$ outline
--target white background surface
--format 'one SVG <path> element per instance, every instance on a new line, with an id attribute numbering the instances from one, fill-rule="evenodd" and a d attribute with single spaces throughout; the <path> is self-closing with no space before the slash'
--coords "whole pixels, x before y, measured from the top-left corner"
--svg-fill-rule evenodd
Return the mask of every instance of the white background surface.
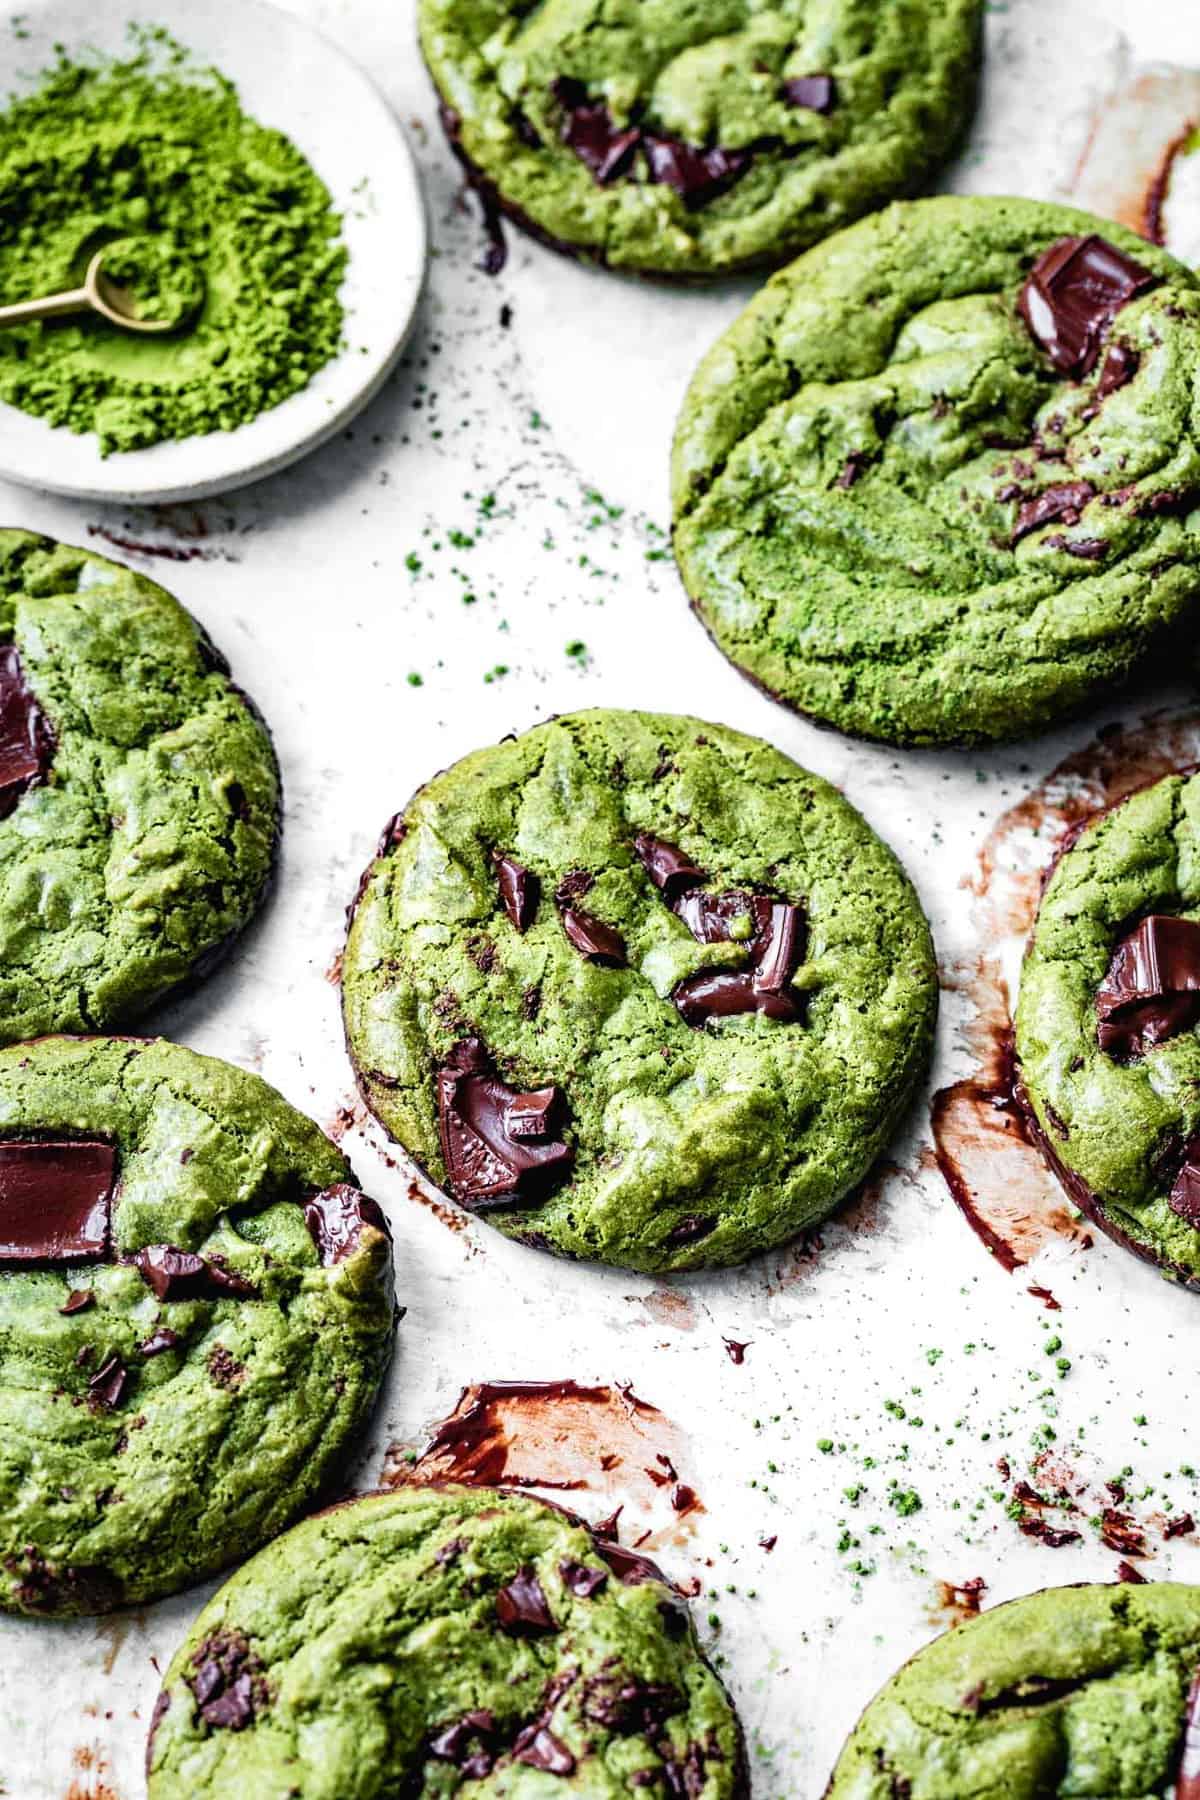
<path id="1" fill-rule="evenodd" d="M 138 545 L 202 550 L 193 561 L 129 556 L 176 591 L 211 631 L 272 722 L 285 772 L 288 812 L 279 892 L 261 925 L 207 989 L 154 1022 L 189 1043 L 256 1068 L 328 1127 L 354 1102 L 329 966 L 341 943 L 342 912 L 382 824 L 422 778 L 468 749 L 555 711 L 593 703 L 693 711 L 761 734 L 840 784 L 908 862 L 934 923 L 947 989 L 933 1086 L 966 1070 L 961 987 L 977 956 L 971 881 L 978 847 L 1000 813 L 1100 724 L 1182 696 L 1139 696 L 1036 743 L 993 755 L 897 755 L 814 730 L 751 691 L 691 621 L 669 560 L 646 560 L 664 541 L 669 430 L 691 366 L 749 289 L 678 294 L 576 268 L 517 237 L 499 280 L 474 269 L 484 240 L 442 143 L 414 44 L 411 0 L 331 0 L 302 7 L 373 73 L 409 129 L 429 192 L 436 251 L 430 291 L 408 361 L 356 427 L 289 474 L 196 510 L 95 509 L 0 487 L 0 517 L 105 549 L 98 527 Z M 922 1099 L 888 1180 L 824 1236 L 820 1255 L 782 1252 L 729 1276 L 661 1282 L 551 1262 L 472 1225 L 455 1233 L 417 1199 L 372 1127 L 355 1124 L 344 1140 L 364 1183 L 386 1204 L 396 1227 L 399 1299 L 410 1308 L 359 1482 L 370 1483 L 390 1441 L 417 1439 L 477 1377 L 628 1379 L 675 1422 L 680 1472 L 707 1509 L 657 1552 L 672 1574 L 716 1592 L 696 1608 L 748 1727 L 757 1800 L 816 1800 L 845 1731 L 882 1678 L 935 1629 L 936 1583 L 983 1576 L 989 1604 L 1048 1583 L 1114 1576 L 1117 1559 L 1086 1526 L 1084 1545 L 1053 1551 L 1021 1538 L 999 1502 L 998 1455 L 1023 1474 L 1035 1428 L 1048 1422 L 1081 1483 L 1133 1466 L 1142 1516 L 1196 1504 L 1196 1483 L 1168 1473 L 1195 1459 L 1200 1298 L 1173 1291 L 1113 1247 L 1052 1244 L 1034 1270 L 1009 1276 L 992 1263 L 920 1156 L 930 1128 Z M 0 1777 L 19 1800 L 135 1800 L 156 1676 L 203 1597 L 196 1592 L 140 1613 L 69 1626 L 0 1619 Z M 1095 102 L 1140 59 L 1200 64 L 1200 10 L 1193 0 L 1010 0 L 990 6 L 986 105 L 953 184 L 973 191 L 1064 192 Z M 1146 1574 L 1200 1580 L 1196 1539 L 1159 1540 Z M 1052 1323 L 1072 1368 L 1060 1380 L 1031 1281 L 1052 1287 L 1064 1308 Z M 886 1503 L 889 1481 L 920 1494 L 922 1510 L 902 1519 Z M 741 1368 L 724 1354 L 722 1334 L 751 1342 Z M 327 130 L 344 141 L 355 121 L 330 117 Z M 838 1553 L 843 1519 L 862 1548 Z M 584 496 L 594 488 L 621 516 L 611 518 Z M 843 1490 L 866 1484 L 857 1509 Z M 565 650 L 586 643 L 586 667 Z"/>

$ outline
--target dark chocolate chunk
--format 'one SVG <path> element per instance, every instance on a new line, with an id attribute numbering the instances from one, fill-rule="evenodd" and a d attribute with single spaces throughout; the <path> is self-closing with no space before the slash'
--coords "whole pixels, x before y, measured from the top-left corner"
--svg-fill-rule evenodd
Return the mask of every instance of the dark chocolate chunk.
<path id="1" fill-rule="evenodd" d="M 1019 308 L 1031 333 L 1060 372 L 1079 378 L 1094 368 L 1104 340 L 1119 310 L 1136 296 L 1157 285 L 1161 279 L 1096 234 L 1059 239 L 1038 258 L 1020 294 Z"/>
<path id="2" fill-rule="evenodd" d="M 604 1588 L 608 1579 L 607 1571 L 570 1559 L 560 1562 L 559 1573 L 564 1585 L 577 1598 L 588 1599 Z"/>
<path id="3" fill-rule="evenodd" d="M 1109 546 L 1103 539 L 1068 539 L 1060 533 L 1046 538 L 1045 543 L 1050 547 L 1056 548 L 1076 558 L 1093 561 L 1103 560 L 1108 552 Z"/>
<path id="4" fill-rule="evenodd" d="M 9 816 L 24 792 L 43 777 L 51 762 L 55 746 L 50 726 L 37 701 L 25 683 L 20 656 L 14 644 L 0 649 L 0 818 Z"/>
<path id="5" fill-rule="evenodd" d="M 551 1135 L 553 1114 L 563 1106 L 559 1089 L 549 1088 L 521 1095 L 490 1072 L 486 1053 L 478 1039 L 470 1039 L 457 1046 L 450 1063 L 438 1072 L 439 1131 L 449 1190 L 465 1205 L 476 1207 L 537 1199 L 549 1182 L 570 1168 L 574 1154 L 560 1136 Z M 542 1136 L 530 1135 L 535 1124 Z"/>
<path id="6" fill-rule="evenodd" d="M 572 906 L 564 906 L 559 912 L 564 933 L 575 949 L 588 960 L 606 967 L 623 968 L 629 966 L 623 937 L 613 928 L 591 914 Z"/>
<path id="7" fill-rule="evenodd" d="M 1183 1162 L 1176 1176 L 1168 1198 L 1168 1203 L 1173 1211 L 1195 1229 L 1200 1230 L 1200 1139 L 1195 1139 L 1185 1149 Z"/>
<path id="8" fill-rule="evenodd" d="M 1078 523 L 1082 511 L 1095 495 L 1095 488 L 1085 480 L 1051 487 L 1035 497 L 1024 502 L 1020 508 L 1009 542 L 1014 546 L 1031 533 L 1054 521 L 1060 521 L 1072 526 Z"/>
<path id="9" fill-rule="evenodd" d="M 562 877 L 555 890 L 555 899 L 560 908 L 573 905 L 595 886 L 595 878 L 589 871 L 580 869 L 572 871 Z"/>
<path id="10" fill-rule="evenodd" d="M 478 1756 L 480 1742 L 494 1737 L 496 1730 L 496 1719 L 490 1710 L 479 1709 L 466 1713 L 459 1719 L 439 1730 L 429 1743 L 430 1754 L 436 1759 L 453 1763 L 462 1767 L 468 1758 Z M 491 1759 L 489 1755 L 486 1773 L 491 1771 Z"/>
<path id="11" fill-rule="evenodd" d="M 332 1186 L 307 1201 L 304 1208 L 306 1224 L 325 1265 L 336 1263 L 355 1253 L 363 1228 L 371 1228 L 390 1238 L 385 1216 L 376 1202 L 357 1188 L 345 1183 Z"/>
<path id="12" fill-rule="evenodd" d="M 510 857 L 494 850 L 493 857 L 503 908 L 517 933 L 524 933 L 534 921 L 540 896 L 540 881 L 537 875 Z"/>
<path id="13" fill-rule="evenodd" d="M 598 184 L 605 185 L 628 170 L 641 139 L 641 132 L 637 126 L 618 128 L 603 101 L 576 100 L 572 105 L 563 96 L 583 91 L 578 84 L 560 81 L 556 91 L 567 108 L 562 130 L 563 140 L 588 168 Z"/>
<path id="14" fill-rule="evenodd" d="M 716 894 L 692 891 L 683 895 L 673 909 L 698 941 L 705 943 L 731 941 L 731 927 L 735 921 L 749 917 L 753 925 L 748 942 L 754 942 L 769 926 L 771 901 L 765 897 L 737 891 Z"/>
<path id="15" fill-rule="evenodd" d="M 1185 1706 L 1183 1728 L 1174 1780 L 1174 1800 L 1200 1800 L 1200 1670 L 1192 1678 Z"/>
<path id="16" fill-rule="evenodd" d="M 1137 353 L 1130 347 L 1120 343 L 1112 343 L 1108 348 L 1096 391 L 1097 397 L 1103 399 L 1128 383 L 1136 373 L 1139 365 Z"/>
<path id="17" fill-rule="evenodd" d="M 701 972 L 678 983 L 671 996 L 686 1024 L 700 1030 L 716 1019 L 752 1013 L 758 1013 L 781 1022 L 794 1022 L 800 1018 L 802 1009 L 799 1000 L 789 994 L 762 990 L 756 984 L 756 974 L 751 970 L 733 972 Z"/>
<path id="18" fill-rule="evenodd" d="M 530 1565 L 521 1568 L 511 1582 L 497 1592 L 495 1604 L 496 1616 L 502 1628 L 512 1635 L 536 1635 L 555 1632 L 557 1628 L 536 1573 Z"/>
<path id="19" fill-rule="evenodd" d="M 88 1380 L 89 1404 L 107 1410 L 114 1410 L 119 1404 L 125 1393 L 129 1378 L 128 1370 L 119 1357 L 114 1354 L 107 1357 L 95 1374 Z"/>
<path id="20" fill-rule="evenodd" d="M 677 1691 L 666 1684 L 648 1683 L 618 1667 L 611 1671 L 599 1673 L 587 1682 L 583 1703 L 585 1717 L 613 1732 L 624 1735 L 655 1732 L 669 1718 L 683 1709 L 683 1700 Z"/>
<path id="21" fill-rule="evenodd" d="M 845 460 L 843 467 L 834 484 L 837 488 L 848 491 L 855 486 L 869 465 L 870 459 L 865 452 L 852 452 Z"/>
<path id="22" fill-rule="evenodd" d="M 226 1293 L 239 1298 L 258 1298 L 259 1290 L 255 1285 L 232 1269 L 225 1258 L 217 1255 L 212 1255 L 204 1258 L 206 1283 L 209 1288 L 219 1294 Z"/>
<path id="23" fill-rule="evenodd" d="M 791 78 L 783 82 L 781 91 L 783 99 L 790 105 L 826 115 L 832 111 L 836 101 L 836 84 L 831 76 L 824 74 Z"/>
<path id="24" fill-rule="evenodd" d="M 689 210 L 695 210 L 707 204 L 736 183 L 751 165 L 752 156 L 749 150 L 728 150 L 719 146 L 707 149 L 687 144 L 676 138 L 645 133 L 642 140 L 652 181 L 672 188 Z"/>
<path id="25" fill-rule="evenodd" d="M 134 1260 L 143 1278 L 160 1300 L 196 1297 L 200 1293 L 206 1271 L 204 1259 L 199 1255 L 178 1250 L 168 1244 L 157 1244 L 144 1247 L 137 1252 Z"/>
<path id="26" fill-rule="evenodd" d="M 575 1772 L 576 1759 L 569 1749 L 547 1726 L 535 1722 L 518 1734 L 513 1746 L 513 1760 L 559 1776 L 569 1776 Z"/>
<path id="27" fill-rule="evenodd" d="M 667 1241 L 674 1246 L 694 1242 L 710 1234 L 717 1224 L 714 1218 L 702 1216 L 688 1215 L 674 1226 L 668 1235 Z"/>
<path id="28" fill-rule="evenodd" d="M 675 846 L 643 832 L 634 839 L 635 852 L 654 885 L 663 895 L 667 904 L 672 907 L 680 896 L 706 879 L 704 872 L 682 851 Z"/>
<path id="29" fill-rule="evenodd" d="M 0 1141 L 0 1265 L 19 1263 L 75 1263 L 101 1260 L 107 1253 L 116 1156 L 115 1146 L 96 1140 L 32 1141 Z"/>
<path id="30" fill-rule="evenodd" d="M 1149 915 L 1118 944 L 1096 998 L 1098 1044 L 1102 1050 L 1120 1060 L 1138 1056 L 1200 1020 L 1200 924 L 1168 915 Z"/>
<path id="31" fill-rule="evenodd" d="M 177 1346 L 180 1340 L 177 1333 L 166 1327 L 158 1327 L 140 1346 L 141 1355 L 148 1358 L 153 1357 Z"/>
<path id="32" fill-rule="evenodd" d="M 206 1640 L 191 1657 L 193 1673 L 186 1677 L 195 1697 L 200 1717 L 213 1728 L 242 1730 L 269 1704 L 270 1694 L 263 1665 L 243 1634 L 237 1631 L 217 1631 Z"/>
<path id="33" fill-rule="evenodd" d="M 756 944 L 753 978 L 756 990 L 762 995 L 781 996 L 785 994 L 803 959 L 804 943 L 803 915 L 800 908 L 790 903 L 776 901 L 771 903 L 768 923 L 760 944 Z"/>
<path id="34" fill-rule="evenodd" d="M 73 1289 L 68 1295 L 67 1299 L 63 1306 L 58 1309 L 61 1315 L 72 1315 L 87 1309 L 95 1303 L 95 1295 L 92 1289 Z"/>

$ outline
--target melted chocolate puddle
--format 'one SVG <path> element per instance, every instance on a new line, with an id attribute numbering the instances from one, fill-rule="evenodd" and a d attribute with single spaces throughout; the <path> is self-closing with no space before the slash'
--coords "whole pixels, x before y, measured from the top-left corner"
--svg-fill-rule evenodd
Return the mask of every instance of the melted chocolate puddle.
<path id="1" fill-rule="evenodd" d="M 1011 1273 L 1029 1263 L 1051 1242 L 1065 1242 L 1078 1251 L 1091 1247 L 1092 1231 L 1074 1215 L 1029 1135 L 1014 1096 L 1009 969 L 1015 970 L 1030 933 L 1046 874 L 1077 829 L 1094 814 L 1174 770 L 1200 761 L 1200 713 L 1151 715 L 1136 727 L 1108 726 L 1092 742 L 1060 763 L 1035 790 L 1001 816 L 980 850 L 976 873 L 962 884 L 972 893 L 973 938 L 988 947 L 974 964 L 945 972 L 945 986 L 962 996 L 966 1009 L 958 1037 L 975 1059 L 974 1073 L 935 1094 L 930 1110 L 936 1161 L 958 1206 L 995 1259 Z M 1045 1288 L 1034 1294 L 1045 1305 Z"/>
<path id="2" fill-rule="evenodd" d="M 626 1383 L 585 1385 L 568 1379 L 544 1382 L 484 1382 L 465 1388 L 451 1414 L 437 1425 L 413 1461 L 410 1445 L 390 1445 L 380 1483 L 388 1487 L 449 1482 L 532 1490 L 555 1495 L 587 1493 L 597 1496 L 598 1505 L 586 1509 L 598 1534 L 640 1550 L 678 1539 L 680 1525 L 705 1508 L 693 1487 L 679 1474 L 686 1460 L 680 1432 L 659 1409 L 639 1398 Z"/>

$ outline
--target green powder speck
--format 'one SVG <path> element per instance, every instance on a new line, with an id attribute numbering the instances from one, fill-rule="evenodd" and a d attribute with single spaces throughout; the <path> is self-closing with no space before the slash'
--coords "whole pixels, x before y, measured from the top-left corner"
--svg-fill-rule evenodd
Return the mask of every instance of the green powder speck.
<path id="1" fill-rule="evenodd" d="M 156 237 L 203 281 L 203 304 L 173 332 L 141 338 L 90 315 L 35 323 L 0 332 L 0 399 L 78 433 L 96 432 L 102 454 L 143 448 L 159 441 L 236 428 L 304 387 L 341 346 L 343 317 L 339 294 L 347 258 L 329 193 L 299 151 L 282 134 L 245 117 L 233 86 L 213 69 L 199 67 L 163 33 L 143 33 L 128 61 L 71 62 L 61 50 L 58 63 L 0 115 L 0 300 L 11 301 L 78 285 L 95 250 L 116 239 Z"/>

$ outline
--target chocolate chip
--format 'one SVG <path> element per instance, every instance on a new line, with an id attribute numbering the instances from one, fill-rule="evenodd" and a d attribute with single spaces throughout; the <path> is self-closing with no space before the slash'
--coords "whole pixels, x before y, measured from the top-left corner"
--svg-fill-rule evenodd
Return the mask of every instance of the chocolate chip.
<path id="1" fill-rule="evenodd" d="M 140 1346 L 141 1354 L 147 1358 L 153 1357 L 177 1346 L 180 1340 L 178 1334 L 166 1327 L 159 1327 Z"/>
<path id="2" fill-rule="evenodd" d="M 191 1658 L 193 1672 L 186 1677 L 195 1697 L 201 1718 L 212 1728 L 238 1730 L 245 1728 L 269 1704 L 270 1694 L 263 1665 L 242 1632 L 218 1631 L 205 1640 Z"/>
<path id="3" fill-rule="evenodd" d="M 524 1095 L 506 1084 L 489 1070 L 488 1058 L 480 1041 L 472 1038 L 457 1046 L 450 1062 L 437 1073 L 440 1140 L 450 1191 L 466 1205 L 477 1207 L 538 1199 L 552 1180 L 570 1169 L 574 1153 L 561 1137 L 553 1135 L 553 1117 L 563 1108 L 560 1090 L 548 1087 Z M 529 1135 L 535 1126 L 543 1135 Z M 521 1136 L 510 1129 L 515 1123 Z"/>
<path id="4" fill-rule="evenodd" d="M 608 1571 L 567 1558 L 559 1563 L 559 1573 L 565 1587 L 577 1598 L 589 1599 L 604 1588 L 608 1580 Z"/>
<path id="5" fill-rule="evenodd" d="M 559 910 L 562 928 L 572 946 L 586 959 L 604 967 L 623 968 L 628 966 L 625 943 L 620 933 L 593 915 L 575 907 L 567 906 Z"/>
<path id="6" fill-rule="evenodd" d="M 1200 924 L 1168 915 L 1150 915 L 1118 943 L 1096 998 L 1098 1047 L 1120 1060 L 1145 1055 L 1151 1048 L 1200 1020 Z"/>
<path id="7" fill-rule="evenodd" d="M 1192 1141 L 1185 1150 L 1183 1162 L 1177 1173 L 1168 1198 L 1168 1203 L 1173 1211 L 1195 1229 L 1200 1230 L 1200 1139 Z"/>
<path id="8" fill-rule="evenodd" d="M 1107 556 L 1109 545 L 1102 539 L 1069 539 L 1060 534 L 1050 536 L 1045 541 L 1047 546 L 1059 549 L 1076 558 L 1093 561 L 1101 561 Z"/>
<path id="9" fill-rule="evenodd" d="M 1136 373 L 1139 366 L 1139 358 L 1132 348 L 1119 342 L 1109 345 L 1096 390 L 1097 398 L 1104 399 L 1128 383 Z"/>
<path id="10" fill-rule="evenodd" d="M 735 891 L 716 894 L 692 891 L 683 895 L 674 905 L 673 909 L 698 941 L 706 943 L 731 941 L 734 922 L 749 919 L 750 935 L 746 942 L 754 942 L 768 928 L 771 902 L 766 897 Z"/>
<path id="11" fill-rule="evenodd" d="M 63 1306 L 58 1309 L 61 1315 L 72 1315 L 83 1311 L 95 1304 L 95 1295 L 92 1289 L 73 1289 L 68 1295 L 67 1299 Z"/>
<path id="12" fill-rule="evenodd" d="M 587 1683 L 582 1705 L 585 1717 L 617 1734 L 653 1733 L 671 1717 L 683 1710 L 684 1703 L 679 1693 L 669 1685 L 647 1682 L 619 1667 L 593 1676 Z"/>
<path id="13" fill-rule="evenodd" d="M 786 993 L 803 959 L 804 941 L 803 915 L 800 908 L 790 903 L 776 901 L 771 903 L 767 926 L 760 946 L 756 945 L 753 975 L 755 989 L 761 994 L 778 997 Z"/>
<path id="14" fill-rule="evenodd" d="M 213 1384 L 225 1390 L 235 1390 L 245 1376 L 245 1365 L 239 1361 L 225 1345 L 217 1343 L 210 1351 L 206 1360 L 206 1366 Z"/>
<path id="15" fill-rule="evenodd" d="M 308 1200 L 304 1206 L 305 1221 L 324 1265 L 336 1264 L 356 1252 L 363 1229 L 370 1228 L 391 1239 L 384 1214 L 378 1204 L 356 1187 L 343 1183 L 334 1185 Z"/>
<path id="16" fill-rule="evenodd" d="M 701 1029 L 716 1019 L 755 1013 L 783 1022 L 794 1022 L 801 1017 L 801 1004 L 789 994 L 760 990 L 756 984 L 754 971 L 735 972 L 701 972 L 678 983 L 672 994 L 673 1001 L 684 1020 L 692 1028 Z"/>
<path id="17" fill-rule="evenodd" d="M 513 1760 L 558 1776 L 568 1776 L 574 1773 L 577 1760 L 567 1747 L 548 1727 L 535 1723 L 522 1731 L 514 1741 Z"/>
<path id="18" fill-rule="evenodd" d="M 1047 489 L 1021 506 L 1009 542 L 1014 546 L 1027 536 L 1050 522 L 1060 520 L 1071 526 L 1077 524 L 1081 513 L 1095 495 L 1095 489 L 1089 482 L 1064 483 Z"/>
<path id="19" fill-rule="evenodd" d="M 634 839 L 634 851 L 654 885 L 663 895 L 667 904 L 673 907 L 681 895 L 706 879 L 704 872 L 678 847 L 642 832 Z"/>
<path id="20" fill-rule="evenodd" d="M 114 1410 L 120 1403 L 127 1389 L 129 1377 L 127 1368 L 117 1355 L 111 1354 L 88 1382 L 89 1402 L 93 1407 Z"/>
<path id="21" fill-rule="evenodd" d="M 485 1708 L 467 1712 L 459 1719 L 439 1730 L 429 1743 L 430 1754 L 436 1759 L 453 1763 L 461 1767 L 468 1757 L 478 1757 L 480 1740 L 486 1740 L 495 1736 L 496 1724 L 494 1714 Z M 486 1772 L 490 1772 L 492 1759 L 489 1753 Z"/>
<path id="22" fill-rule="evenodd" d="M 845 460 L 843 467 L 834 484 L 839 489 L 848 490 L 855 486 L 869 465 L 871 458 L 865 452 L 852 452 Z"/>
<path id="23" fill-rule="evenodd" d="M 707 204 L 736 183 L 750 167 L 752 156 L 748 150 L 728 150 L 719 146 L 707 149 L 689 145 L 676 138 L 647 134 L 642 139 L 652 181 L 671 187 L 689 210 L 696 210 Z"/>
<path id="24" fill-rule="evenodd" d="M 0 648 L 0 818 L 9 816 L 22 794 L 32 785 L 43 778 L 53 758 L 55 743 L 49 723 L 25 682 L 19 653 L 13 644 Z"/>
<path id="25" fill-rule="evenodd" d="M 116 1166 L 116 1148 L 99 1140 L 34 1141 L 0 1141 L 0 1265 L 32 1263 L 59 1264 L 98 1261 L 106 1255 L 109 1241 L 111 1200 Z"/>
<path id="26" fill-rule="evenodd" d="M 225 1258 L 217 1255 L 204 1257 L 206 1285 L 220 1294 L 226 1293 L 237 1298 L 258 1298 L 259 1290 L 255 1285 L 232 1269 Z"/>
<path id="27" fill-rule="evenodd" d="M 144 1247 L 136 1253 L 134 1260 L 142 1276 L 159 1300 L 194 1297 L 198 1292 L 205 1273 L 204 1259 L 198 1255 L 178 1250 L 167 1244 L 155 1244 Z"/>
<path id="28" fill-rule="evenodd" d="M 503 907 L 515 930 L 523 934 L 534 921 L 540 896 L 540 881 L 537 875 L 510 857 L 493 850 L 493 860 Z"/>
<path id="29" fill-rule="evenodd" d="M 512 1635 L 537 1635 L 555 1632 L 557 1628 L 536 1573 L 530 1565 L 522 1566 L 512 1581 L 498 1591 L 495 1602 L 496 1616 L 502 1628 Z"/>
<path id="30" fill-rule="evenodd" d="M 569 106 L 562 128 L 562 139 L 589 169 L 597 183 L 604 186 L 628 170 L 641 139 L 639 127 L 617 127 L 606 105 L 602 102 L 586 101 Z M 559 89 L 565 91 L 576 84 L 559 83 Z"/>
<path id="31" fill-rule="evenodd" d="M 781 91 L 783 99 L 790 105 L 826 115 L 832 111 L 836 101 L 836 83 L 830 75 L 814 75 L 791 78 L 783 82 Z"/>
<path id="32" fill-rule="evenodd" d="M 588 870 L 573 870 L 563 876 L 556 887 L 555 896 L 556 902 L 560 908 L 573 905 L 595 886 L 595 878 Z"/>
<path id="33" fill-rule="evenodd" d="M 1159 284 L 1159 278 L 1096 234 L 1059 239 L 1038 258 L 1020 294 L 1019 308 L 1031 333 L 1060 372 L 1076 377 L 1084 376 L 1095 366 L 1105 337 L 1118 311 L 1137 295 Z"/>
<path id="34" fill-rule="evenodd" d="M 667 1242 L 674 1245 L 679 1245 L 694 1242 L 710 1234 L 715 1227 L 717 1221 L 710 1217 L 691 1215 L 686 1217 L 673 1227 L 668 1235 Z"/>

